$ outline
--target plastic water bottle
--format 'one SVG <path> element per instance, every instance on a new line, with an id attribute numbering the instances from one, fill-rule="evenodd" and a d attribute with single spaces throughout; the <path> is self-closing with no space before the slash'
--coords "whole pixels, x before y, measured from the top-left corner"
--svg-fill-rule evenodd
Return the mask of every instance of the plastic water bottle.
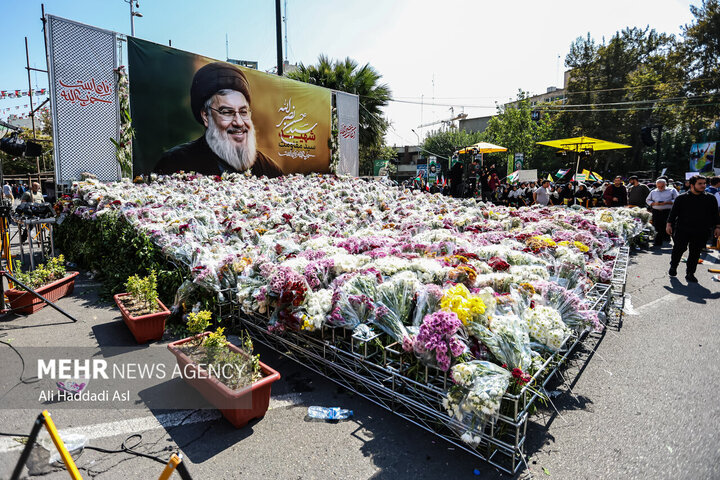
<path id="1" fill-rule="evenodd" d="M 307 414 L 310 419 L 319 420 L 345 420 L 353 417 L 353 410 L 343 409 L 339 407 L 332 407 L 310 406 Z"/>

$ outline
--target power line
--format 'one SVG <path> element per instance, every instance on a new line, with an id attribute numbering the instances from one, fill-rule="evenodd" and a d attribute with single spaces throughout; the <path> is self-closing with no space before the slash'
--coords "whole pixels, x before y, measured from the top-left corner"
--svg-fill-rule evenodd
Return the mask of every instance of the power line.
<path id="1" fill-rule="evenodd" d="M 659 106 L 649 107 L 623 108 L 592 109 L 556 109 L 552 106 L 544 107 L 539 107 L 536 109 L 540 110 L 554 112 L 599 112 L 622 111 L 650 110 L 654 110 L 660 107 L 675 106 L 682 108 L 696 108 L 720 105 L 720 102 L 711 102 L 713 103 L 693 104 L 690 105 L 681 103 L 665 104 Z"/>
<path id="2" fill-rule="evenodd" d="M 660 82 L 652 84 L 633 86 L 612 88 L 565 92 L 565 96 L 589 93 L 595 93 L 615 91 L 639 89 L 653 87 L 658 87 L 678 84 L 691 83 L 700 81 L 713 80 L 711 77 L 702 77 L 694 79 L 665 82 Z M 506 95 L 497 95 L 493 96 L 475 96 L 453 97 L 435 97 L 436 99 L 445 100 L 470 99 L 501 99 L 506 98 Z M 419 99 L 422 97 L 412 96 L 397 96 L 396 99 Z M 541 94 L 536 94 L 531 96 L 543 95 Z"/>
<path id="3" fill-rule="evenodd" d="M 571 109 L 574 107 L 584 107 L 620 105 L 646 104 L 649 103 L 678 103 L 699 98 L 704 98 L 713 96 L 715 94 L 703 94 L 690 97 L 675 97 L 640 100 L 634 100 L 622 102 L 593 103 L 587 104 L 561 104 L 551 105 L 552 108 L 563 109 Z M 450 104 L 418 102 L 406 100 L 398 100 L 393 98 L 388 100 L 389 102 L 411 104 L 418 104 L 434 106 L 470 108 L 496 108 L 498 105 L 491 106 L 485 105 Z M 547 107 L 536 105 L 532 109 L 546 109 Z M 504 105 L 512 104 L 518 101 L 510 102 Z"/>
<path id="4" fill-rule="evenodd" d="M 692 100 L 698 98 L 713 97 L 716 94 L 702 94 L 689 97 L 675 97 L 652 99 L 630 101 L 618 102 L 599 103 L 581 104 L 561 104 L 553 105 L 553 107 L 568 109 L 575 107 L 606 106 L 617 105 L 639 104 L 654 103 L 668 103 L 679 102 L 687 100 Z"/>

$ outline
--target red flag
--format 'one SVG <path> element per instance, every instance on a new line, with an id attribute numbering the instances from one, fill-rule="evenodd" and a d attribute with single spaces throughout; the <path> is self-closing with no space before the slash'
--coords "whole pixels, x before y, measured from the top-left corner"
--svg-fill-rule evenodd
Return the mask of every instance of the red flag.
<path id="1" fill-rule="evenodd" d="M 21 95 L 21 91 L 19 90 L 15 90 L 15 95 L 16 97 L 20 97 Z"/>

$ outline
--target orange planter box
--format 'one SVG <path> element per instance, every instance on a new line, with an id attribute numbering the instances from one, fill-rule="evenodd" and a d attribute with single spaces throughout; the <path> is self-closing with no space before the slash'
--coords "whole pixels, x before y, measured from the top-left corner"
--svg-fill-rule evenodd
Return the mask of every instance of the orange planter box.
<path id="1" fill-rule="evenodd" d="M 185 382 L 195 389 L 209 402 L 219 409 L 224 417 L 236 428 L 240 428 L 246 425 L 250 420 L 263 417 L 269 407 L 272 383 L 281 378 L 281 374 L 260 361 L 260 366 L 264 377 L 251 385 L 238 390 L 232 390 L 216 378 L 209 376 L 206 370 L 194 363 L 192 359 L 184 353 L 178 347 L 194 338 L 189 337 L 168 344 L 168 348 L 176 357 L 178 365 L 183 375 Z M 232 344 L 227 345 L 233 352 L 245 354 L 240 348 Z M 203 336 L 209 335 L 206 331 Z"/>
<path id="2" fill-rule="evenodd" d="M 4 292 L 9 301 L 11 309 L 18 313 L 32 314 L 40 310 L 48 304 L 24 289 L 11 288 Z M 34 290 L 50 301 L 55 302 L 65 296 L 69 295 L 73 292 L 75 279 L 79 274 L 79 272 L 70 272 L 67 276 Z"/>
<path id="3" fill-rule="evenodd" d="M 154 313 L 135 317 L 131 315 L 125 307 L 121 299 L 129 295 L 128 293 L 115 294 L 114 299 L 120 311 L 124 321 L 138 343 L 144 343 L 155 340 L 161 340 L 165 329 L 165 322 L 167 318 L 171 313 L 159 299 L 157 300 L 161 310 Z"/>

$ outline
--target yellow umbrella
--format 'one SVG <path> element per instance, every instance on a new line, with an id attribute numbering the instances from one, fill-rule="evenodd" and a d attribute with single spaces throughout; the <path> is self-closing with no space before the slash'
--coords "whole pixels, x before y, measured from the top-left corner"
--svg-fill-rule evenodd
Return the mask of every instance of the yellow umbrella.
<path id="1" fill-rule="evenodd" d="M 595 151 L 617 149 L 631 148 L 631 146 L 623 144 L 593 138 L 584 136 L 579 137 L 575 137 L 541 142 L 537 142 L 537 144 L 565 150 L 578 152 L 581 151 L 591 149 Z"/>
<path id="2" fill-rule="evenodd" d="M 576 170 L 575 174 L 577 175 L 579 167 L 580 157 L 579 152 L 584 151 L 596 151 L 617 149 L 632 148 L 628 145 L 582 136 L 548 141 L 541 142 L 537 142 L 537 144 L 559 149 L 575 152 L 577 157 Z"/>
<path id="3" fill-rule="evenodd" d="M 467 153 L 473 151 L 477 153 L 482 153 L 503 152 L 507 151 L 507 148 L 489 143 L 485 142 L 478 142 L 459 151 L 459 153 Z"/>

